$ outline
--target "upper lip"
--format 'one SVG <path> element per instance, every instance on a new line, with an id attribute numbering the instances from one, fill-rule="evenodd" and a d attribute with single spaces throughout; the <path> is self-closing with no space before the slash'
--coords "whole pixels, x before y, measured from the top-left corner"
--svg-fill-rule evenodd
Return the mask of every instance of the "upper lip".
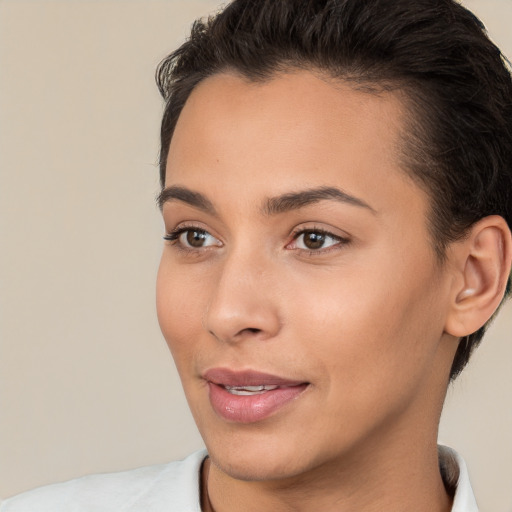
<path id="1" fill-rule="evenodd" d="M 304 381 L 294 380 L 266 373 L 253 370 L 234 370 L 227 368 L 213 368 L 206 371 L 203 375 L 204 379 L 215 384 L 226 386 L 257 386 L 261 385 L 284 386 L 294 386 L 307 383 Z"/>

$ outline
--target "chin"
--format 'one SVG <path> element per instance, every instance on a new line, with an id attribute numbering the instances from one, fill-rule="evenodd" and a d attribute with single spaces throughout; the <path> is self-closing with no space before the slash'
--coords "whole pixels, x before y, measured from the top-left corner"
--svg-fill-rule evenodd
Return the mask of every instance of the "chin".
<path id="1" fill-rule="evenodd" d="M 259 431 L 255 428 L 253 432 L 233 433 L 221 436 L 212 436 L 204 438 L 211 460 L 222 472 L 235 479 L 245 481 L 271 481 L 292 478 L 304 473 L 313 468 L 315 464 L 313 453 L 309 453 L 311 446 L 307 443 L 301 442 L 288 433 L 267 432 Z"/>
<path id="2" fill-rule="evenodd" d="M 274 454 L 270 457 L 265 450 L 264 453 L 230 452 L 220 451 L 218 455 L 210 452 L 212 462 L 225 474 L 234 479 L 245 481 L 270 481 L 281 480 L 294 477 L 304 472 L 297 460 L 293 455 Z"/>

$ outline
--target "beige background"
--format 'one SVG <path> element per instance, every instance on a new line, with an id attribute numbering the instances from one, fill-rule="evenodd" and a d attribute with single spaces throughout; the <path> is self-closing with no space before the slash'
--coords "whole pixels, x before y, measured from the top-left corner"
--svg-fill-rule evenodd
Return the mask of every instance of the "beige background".
<path id="1" fill-rule="evenodd" d="M 0 498 L 32 487 L 93 472 L 117 470 L 179 458 L 202 445 L 183 398 L 173 365 L 159 331 L 154 310 L 154 283 L 161 243 L 162 227 L 154 200 L 158 188 L 156 163 L 161 102 L 153 80 L 155 66 L 185 35 L 192 20 L 213 10 L 218 2 L 211 0 L 154 1 L 0 0 Z M 512 512 L 512 304 L 508 304 L 470 367 L 451 390 L 442 423 L 440 440 L 458 449 L 467 459 L 473 483 L 483 512 Z M 467 0 L 467 4 L 481 16 L 497 43 L 512 57 L 512 2 L 508 0 Z"/>

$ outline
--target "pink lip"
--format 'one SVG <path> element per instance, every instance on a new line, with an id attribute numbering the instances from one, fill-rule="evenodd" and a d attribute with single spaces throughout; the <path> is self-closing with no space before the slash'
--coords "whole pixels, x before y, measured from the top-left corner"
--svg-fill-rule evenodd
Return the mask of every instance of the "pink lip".
<path id="1" fill-rule="evenodd" d="M 203 376 L 208 381 L 210 402 L 215 412 L 224 419 L 231 422 L 244 423 L 252 423 L 265 419 L 299 396 L 309 386 L 308 382 L 292 380 L 269 374 L 250 370 L 246 371 L 235 371 L 223 368 L 215 368 L 207 371 Z M 248 395 L 236 395 L 228 392 L 224 386 L 233 386 L 240 387 L 257 385 L 276 386 L 280 387 L 260 394 Z"/>
<path id="2" fill-rule="evenodd" d="M 247 386 L 266 385 L 289 386 L 294 386 L 305 383 L 302 381 L 292 380 L 269 374 L 252 370 L 240 371 L 231 370 L 226 368 L 214 368 L 207 371 L 203 374 L 203 378 L 208 381 L 217 384 L 231 386 Z"/>

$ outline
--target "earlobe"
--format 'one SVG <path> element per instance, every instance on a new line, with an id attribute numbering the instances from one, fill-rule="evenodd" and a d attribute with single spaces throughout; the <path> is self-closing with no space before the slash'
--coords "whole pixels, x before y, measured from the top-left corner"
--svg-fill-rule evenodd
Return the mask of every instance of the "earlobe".
<path id="1" fill-rule="evenodd" d="M 512 258 L 512 238 L 510 230 L 505 220 L 499 216 L 488 216 L 476 223 L 471 229 L 468 236 L 462 242 L 455 242 L 456 247 L 452 252 L 451 256 L 455 259 L 454 266 L 457 276 L 453 281 L 452 298 L 445 326 L 445 332 L 457 337 L 466 336 L 476 331 L 488 321 L 498 307 L 504 295 L 510 271 Z"/>

